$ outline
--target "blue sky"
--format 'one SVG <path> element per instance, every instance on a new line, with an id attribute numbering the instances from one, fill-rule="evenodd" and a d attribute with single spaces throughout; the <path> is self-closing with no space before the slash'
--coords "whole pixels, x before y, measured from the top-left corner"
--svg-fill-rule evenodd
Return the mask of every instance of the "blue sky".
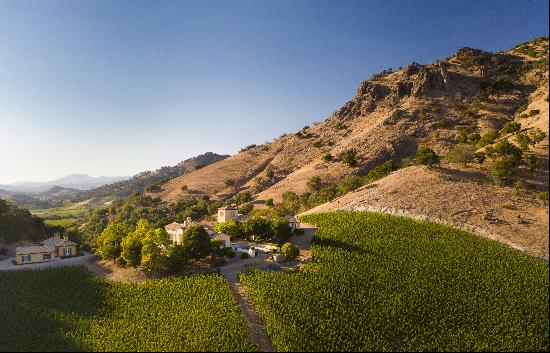
<path id="1" fill-rule="evenodd" d="M 386 68 L 403 66 L 414 60 L 425 64 L 450 55 L 460 47 L 467 46 L 495 51 L 508 49 L 520 42 L 548 34 L 548 1 L 542 1 L 283 1 L 98 1 L 0 0 L 0 183 L 28 180 L 47 180 L 75 173 L 98 175 L 128 175 L 169 165 L 207 151 L 233 154 L 249 143 L 261 143 L 325 118 L 352 97 L 359 82 Z"/>

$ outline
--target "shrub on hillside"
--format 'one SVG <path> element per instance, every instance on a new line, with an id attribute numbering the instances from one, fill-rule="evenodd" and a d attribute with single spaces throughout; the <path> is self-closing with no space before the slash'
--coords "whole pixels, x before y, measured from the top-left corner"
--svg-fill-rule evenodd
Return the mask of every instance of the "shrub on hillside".
<path id="1" fill-rule="evenodd" d="M 541 169 L 542 165 L 541 161 L 535 156 L 533 155 L 528 155 L 524 157 L 524 161 L 527 167 L 530 171 L 532 173 L 536 172 L 537 170 Z"/>
<path id="2" fill-rule="evenodd" d="M 329 153 L 328 152 L 323 155 L 323 161 L 325 162 L 329 162 L 333 160 L 333 156 Z"/>
<path id="3" fill-rule="evenodd" d="M 481 151 L 474 153 L 473 157 L 476 162 L 481 165 L 483 164 L 486 158 L 487 157 L 485 152 Z"/>
<path id="4" fill-rule="evenodd" d="M 320 177 L 318 176 L 314 176 L 312 177 L 311 177 L 307 180 L 306 185 L 309 190 L 313 192 L 315 191 L 319 191 L 320 190 L 322 186 L 322 182 Z"/>
<path id="5" fill-rule="evenodd" d="M 537 198 L 542 201 L 545 206 L 548 206 L 549 197 L 549 193 L 547 192 L 541 192 L 537 194 Z"/>
<path id="6" fill-rule="evenodd" d="M 531 140 L 528 135 L 521 133 L 520 133 L 515 136 L 516 143 L 517 142 L 522 150 L 525 151 L 529 150 L 529 145 L 531 144 Z"/>
<path id="7" fill-rule="evenodd" d="M 342 161 L 352 167 L 356 166 L 357 162 L 356 157 L 356 152 L 352 150 L 349 150 L 345 152 L 342 157 Z"/>
<path id="8" fill-rule="evenodd" d="M 546 138 L 547 134 L 545 132 L 538 128 L 529 131 L 528 135 L 531 141 L 531 145 L 534 145 L 542 141 Z"/>
<path id="9" fill-rule="evenodd" d="M 241 149 L 240 150 L 239 152 L 244 152 L 254 148 L 258 146 L 255 144 L 251 144 Z"/>
<path id="10" fill-rule="evenodd" d="M 432 149 L 425 147 L 420 147 L 417 151 L 415 157 L 415 163 L 419 165 L 425 165 L 429 166 L 440 163 L 440 158 Z"/>
<path id="11" fill-rule="evenodd" d="M 512 122 L 510 123 L 506 123 L 500 131 L 500 134 L 503 135 L 517 132 L 521 130 L 521 124 L 516 122 Z"/>
<path id="12" fill-rule="evenodd" d="M 494 162 L 491 171 L 491 175 L 497 183 L 501 184 L 501 183 L 510 181 L 514 174 L 513 164 L 510 160 L 506 159 L 499 159 Z"/>
<path id="13" fill-rule="evenodd" d="M 474 146 L 467 144 L 460 144 L 451 148 L 448 152 L 446 156 L 447 161 L 453 163 L 464 163 L 462 164 L 468 163 L 474 160 L 474 154 L 476 149 Z"/>
<path id="14" fill-rule="evenodd" d="M 498 136 L 498 134 L 496 130 L 489 130 L 488 132 L 481 136 L 481 137 L 477 144 L 478 148 L 481 148 L 493 143 L 496 139 Z"/>
<path id="15" fill-rule="evenodd" d="M 393 171 L 398 169 L 400 167 L 393 160 L 389 160 L 385 162 L 378 165 L 372 169 L 367 173 L 367 180 L 368 182 L 372 182 L 380 179 L 391 173 Z"/>
<path id="16" fill-rule="evenodd" d="M 504 157 L 509 160 L 514 164 L 520 162 L 522 157 L 523 151 L 507 140 L 500 140 L 494 145 L 494 150 L 497 156 Z"/>

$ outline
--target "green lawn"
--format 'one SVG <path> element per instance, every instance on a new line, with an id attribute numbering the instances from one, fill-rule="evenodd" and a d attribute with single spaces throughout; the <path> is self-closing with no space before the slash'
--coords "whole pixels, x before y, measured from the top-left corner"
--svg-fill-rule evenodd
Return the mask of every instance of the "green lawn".
<path id="1" fill-rule="evenodd" d="M 312 243 L 313 262 L 304 269 L 289 273 L 251 272 L 241 275 L 241 281 L 247 288 L 267 327 L 267 331 L 278 350 L 283 351 L 376 351 L 380 350 L 509 351 L 549 351 L 549 272 L 547 263 L 494 242 L 446 226 L 387 215 L 361 212 L 338 212 L 328 214 L 307 216 L 302 220 L 319 225 Z"/>
<path id="2" fill-rule="evenodd" d="M 175 277 L 138 283 L 108 282 L 93 276 L 82 267 L 67 267 L 56 269 L 25 271 L 0 272 L 0 333 L 0 351 L 221 351 L 250 351 L 255 348 L 247 341 L 247 331 L 244 319 L 240 313 L 236 301 L 223 277 L 219 274 L 201 275 L 183 278 Z"/>

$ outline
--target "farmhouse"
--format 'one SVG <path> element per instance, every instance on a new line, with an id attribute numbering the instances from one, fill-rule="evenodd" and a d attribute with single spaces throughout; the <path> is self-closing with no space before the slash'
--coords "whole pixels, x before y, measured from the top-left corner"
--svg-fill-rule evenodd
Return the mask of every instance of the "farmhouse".
<path id="1" fill-rule="evenodd" d="M 171 241 L 176 244 L 181 244 L 183 234 L 188 227 L 194 224 L 198 224 L 189 217 L 182 223 L 173 222 L 165 226 L 165 229 L 169 236 Z M 231 242 L 229 236 L 225 234 L 216 232 L 208 226 L 204 226 L 211 239 L 219 239 L 223 241 L 225 247 L 231 247 Z"/>
<path id="2" fill-rule="evenodd" d="M 16 249 L 16 264 L 24 264 L 46 262 L 62 258 L 76 256 L 77 252 L 77 244 L 69 240 L 66 236 L 62 238 L 58 235 L 47 239 L 42 242 L 42 245 L 37 245 L 18 247 Z"/>

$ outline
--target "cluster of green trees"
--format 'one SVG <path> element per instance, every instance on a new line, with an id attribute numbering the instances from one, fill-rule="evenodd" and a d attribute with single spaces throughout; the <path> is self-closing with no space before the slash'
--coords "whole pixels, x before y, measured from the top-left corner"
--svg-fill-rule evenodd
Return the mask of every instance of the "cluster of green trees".
<path id="1" fill-rule="evenodd" d="M 103 259 L 117 261 L 129 267 L 135 267 L 139 266 L 149 271 L 170 268 L 174 270 L 180 269 L 192 260 L 198 260 L 215 253 L 219 253 L 220 243 L 216 241 L 212 241 L 202 225 L 195 225 L 188 227 L 182 236 L 180 244 L 173 244 L 164 228 L 155 228 L 145 219 L 140 219 L 133 231 L 125 222 L 110 222 L 97 239 L 96 250 Z"/>
<path id="2" fill-rule="evenodd" d="M 0 198 L 0 240 L 7 243 L 24 240 L 31 241 L 40 241 L 45 239 L 52 233 L 52 229 L 47 226 L 41 218 L 32 215 L 27 209 L 19 208 L 8 201 Z"/>
<path id="3" fill-rule="evenodd" d="M 510 182 L 513 178 L 515 174 L 515 168 L 520 165 L 524 165 L 533 173 L 541 168 L 542 163 L 536 156 L 523 153 L 529 151 L 530 147 L 540 142 L 546 137 L 546 133 L 539 129 L 530 130 L 526 133 L 521 131 L 521 124 L 516 122 L 512 122 L 504 125 L 502 129 L 498 132 L 492 130 L 481 136 L 477 142 L 473 139 L 471 139 L 468 130 L 464 129 L 459 132 L 459 144 L 450 149 L 446 157 L 449 162 L 458 163 L 468 163 L 474 161 L 482 165 L 488 159 L 492 160 L 491 170 L 491 174 L 497 183 Z M 517 146 L 504 138 L 494 143 L 498 136 L 502 136 L 516 132 L 515 139 Z M 484 151 L 476 151 L 477 148 L 485 147 Z"/>
<path id="4" fill-rule="evenodd" d="M 235 220 L 230 220 L 226 222 L 219 223 L 213 228 L 217 232 L 227 234 L 233 239 L 237 238 L 258 240 L 265 241 L 271 241 L 282 244 L 289 239 L 293 232 L 289 225 L 289 222 L 285 219 L 276 215 L 271 218 L 263 217 L 259 214 L 243 222 L 239 222 Z"/>
<path id="5" fill-rule="evenodd" d="M 334 183 L 324 181 L 318 176 L 314 176 L 305 181 L 309 191 L 298 194 L 292 191 L 283 192 L 281 203 L 274 203 L 272 199 L 267 199 L 265 205 L 271 207 L 266 210 L 255 210 L 254 213 L 273 217 L 289 215 L 299 213 L 314 207 L 320 204 L 331 201 L 340 196 L 344 195 L 361 187 L 362 186 L 377 180 L 402 167 L 393 160 L 388 160 L 374 167 L 365 175 L 349 175 Z"/>
<path id="6" fill-rule="evenodd" d="M 136 227 L 139 220 L 144 219 L 148 221 L 154 228 L 158 228 L 174 221 L 179 222 L 183 222 L 188 216 L 195 220 L 200 220 L 215 212 L 224 203 L 219 201 L 213 202 L 206 196 L 181 200 L 175 203 L 169 205 L 164 203 L 158 198 L 154 198 L 136 193 L 125 200 L 114 201 L 109 207 L 94 210 L 84 221 L 84 223 L 80 230 L 83 246 L 90 249 L 95 247 L 97 239 L 110 222 L 125 223 L 132 230 Z"/>

